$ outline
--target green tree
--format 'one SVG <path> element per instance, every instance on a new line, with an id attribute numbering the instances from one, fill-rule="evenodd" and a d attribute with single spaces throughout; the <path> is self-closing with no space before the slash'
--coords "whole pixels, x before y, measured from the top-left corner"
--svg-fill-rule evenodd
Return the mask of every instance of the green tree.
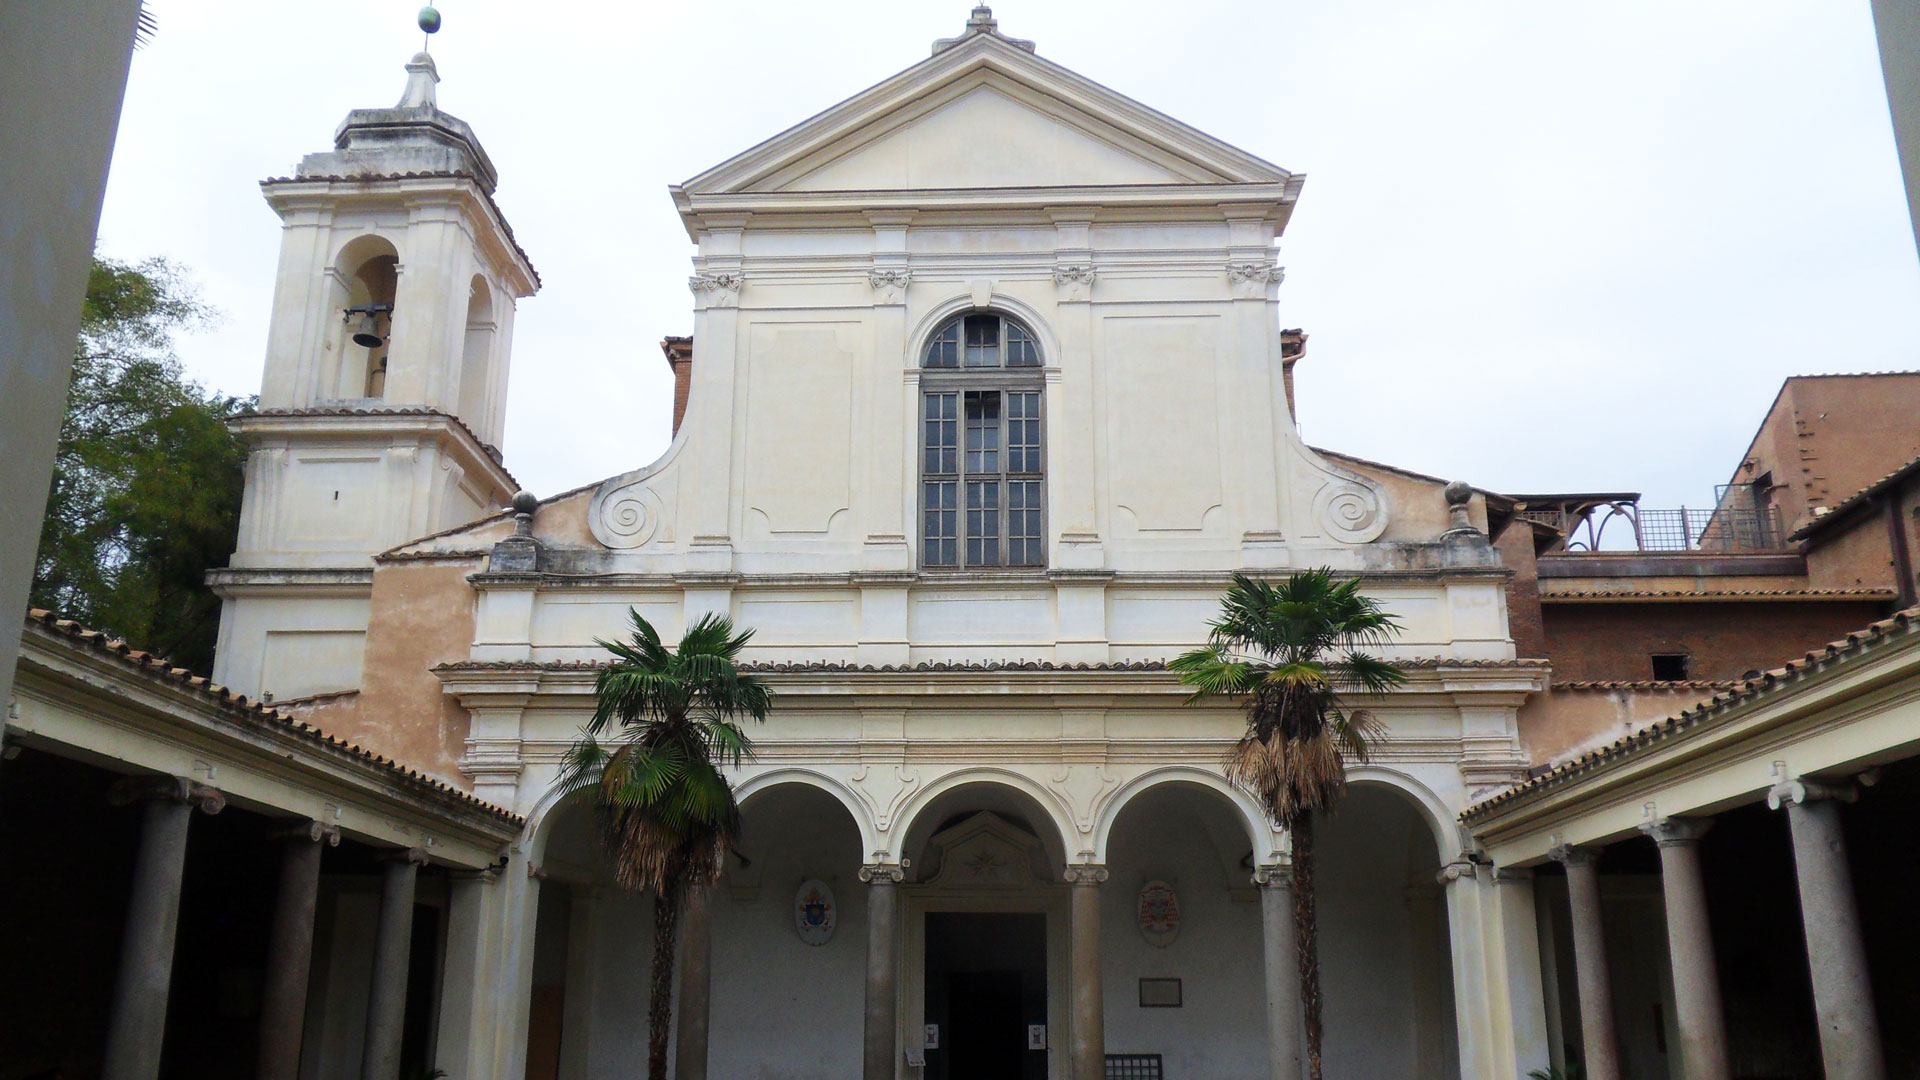
<path id="1" fill-rule="evenodd" d="M 1222 600 L 1221 615 L 1212 622 L 1207 645 L 1180 655 L 1170 666 L 1194 692 L 1189 702 L 1215 697 L 1239 699 L 1246 711 L 1246 729 L 1224 764 L 1229 780 L 1255 795 L 1275 823 L 1291 835 L 1300 986 L 1310 1078 L 1320 1080 L 1322 1017 L 1314 892 L 1314 818 L 1336 806 L 1346 789 L 1346 761 L 1365 761 L 1384 734 L 1369 711 L 1349 708 L 1342 695 L 1384 693 L 1405 680 L 1398 668 L 1366 650 L 1385 645 L 1400 628 L 1396 619 L 1361 591 L 1358 579 L 1337 581 L 1328 569 L 1301 571 L 1276 584 L 1237 574 Z"/>
<path id="2" fill-rule="evenodd" d="M 722 872 L 724 855 L 736 843 L 741 822 L 733 788 L 721 769 L 752 757 L 752 743 L 739 721 L 766 719 L 773 697 L 766 685 L 739 670 L 737 659 L 753 631 L 737 631 L 727 617 L 707 613 L 686 630 L 676 648 L 665 645 L 652 624 L 630 608 L 631 634 L 625 642 L 596 641 L 614 656 L 596 679 L 596 712 L 564 756 L 560 789 L 588 792 L 600 836 L 621 887 L 650 894 L 654 902 L 654 933 L 649 1010 L 649 1079 L 665 1080 L 671 1013 L 671 985 L 680 914 L 689 889 L 714 885 Z"/>
<path id="3" fill-rule="evenodd" d="M 251 400 L 212 395 L 185 377 L 172 347 L 175 333 L 208 325 L 215 317 L 176 265 L 158 258 L 132 265 L 96 257 L 89 279 L 70 390 L 37 557 L 30 600 L 202 673 L 210 669 L 220 603 L 203 582 L 206 569 L 223 564 L 234 549 L 246 453 L 225 422 L 251 405 Z"/>

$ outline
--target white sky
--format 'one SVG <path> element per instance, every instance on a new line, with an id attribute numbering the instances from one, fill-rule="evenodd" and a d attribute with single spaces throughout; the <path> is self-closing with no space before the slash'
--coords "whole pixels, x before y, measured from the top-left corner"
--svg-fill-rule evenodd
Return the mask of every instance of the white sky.
<path id="1" fill-rule="evenodd" d="M 1920 368 L 1920 274 L 1903 200 L 1867 0 L 1310 0 L 1005 0 L 995 8 L 1004 33 L 1037 40 L 1041 55 L 1309 178 L 1282 248 L 1281 322 L 1313 337 L 1298 374 L 1303 432 L 1314 444 L 1507 491 L 1643 490 L 1650 506 L 1705 505 L 1730 472 L 1786 374 Z M 505 454 L 518 479 L 544 495 L 648 463 L 667 445 L 671 383 L 656 341 L 692 330 L 688 243 L 665 189 L 925 57 L 932 40 L 961 30 L 969 0 L 765 0 L 571 3 L 441 0 L 445 28 L 434 40 L 441 107 L 472 123 L 502 175 L 498 199 L 546 284 L 519 308 Z M 254 185 L 324 148 L 349 108 L 392 105 L 420 39 L 409 0 L 154 0 L 159 35 L 135 56 L 100 232 L 104 252 L 129 259 L 163 254 L 187 265 L 227 321 L 181 344 L 194 377 L 230 393 L 258 390 L 279 227 Z"/>

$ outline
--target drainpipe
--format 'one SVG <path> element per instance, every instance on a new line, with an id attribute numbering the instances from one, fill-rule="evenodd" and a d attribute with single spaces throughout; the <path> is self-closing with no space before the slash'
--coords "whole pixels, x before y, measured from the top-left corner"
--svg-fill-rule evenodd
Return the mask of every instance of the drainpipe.
<path id="1" fill-rule="evenodd" d="M 1906 533 L 1901 517 L 1900 490 L 1896 488 L 1880 496 L 1881 511 L 1887 523 L 1889 543 L 1896 575 L 1897 607 L 1903 609 L 1917 604 L 1913 564 Z"/>

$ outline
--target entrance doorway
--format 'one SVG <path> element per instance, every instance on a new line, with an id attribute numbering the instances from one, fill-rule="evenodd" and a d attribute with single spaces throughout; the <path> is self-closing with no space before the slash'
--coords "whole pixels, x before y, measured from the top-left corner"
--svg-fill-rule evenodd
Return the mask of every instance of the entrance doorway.
<path id="1" fill-rule="evenodd" d="M 930 912 L 926 915 L 925 1018 L 930 1028 L 937 1025 L 938 1046 L 927 1049 L 926 1080 L 1043 1080 L 1047 1075 L 1046 1025 L 1047 1007 L 1046 915 L 1042 913 L 990 913 Z"/>

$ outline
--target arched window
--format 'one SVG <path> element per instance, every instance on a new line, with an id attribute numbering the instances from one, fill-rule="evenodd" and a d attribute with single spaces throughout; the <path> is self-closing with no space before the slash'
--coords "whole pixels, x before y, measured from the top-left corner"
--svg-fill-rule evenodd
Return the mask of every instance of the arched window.
<path id="1" fill-rule="evenodd" d="M 1042 374 L 1035 336 L 1017 320 L 997 314 L 974 313 L 955 317 L 930 336 L 922 358 L 922 565 L 927 568 L 1036 567 L 1045 565 Z"/>

